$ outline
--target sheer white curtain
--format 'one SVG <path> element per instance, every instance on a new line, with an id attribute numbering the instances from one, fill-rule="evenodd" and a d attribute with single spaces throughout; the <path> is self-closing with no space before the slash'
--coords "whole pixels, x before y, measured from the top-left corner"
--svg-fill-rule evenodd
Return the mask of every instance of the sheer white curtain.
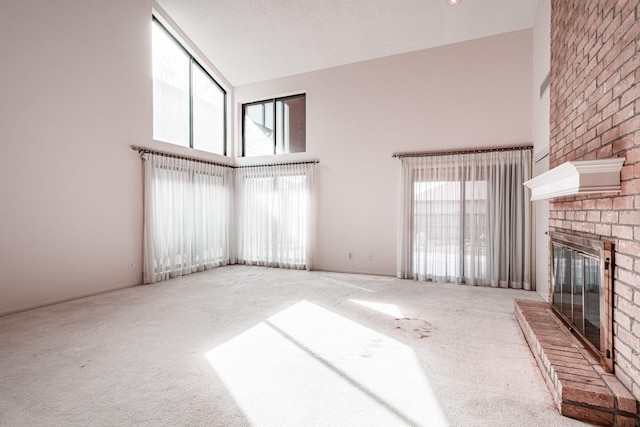
<path id="1" fill-rule="evenodd" d="M 401 202 L 398 238 L 398 277 L 437 281 L 531 289 L 531 209 L 528 190 L 522 183 L 531 178 L 531 150 L 518 150 L 402 158 Z"/>
<path id="2" fill-rule="evenodd" d="M 145 153 L 143 157 L 145 190 L 144 217 L 144 283 L 152 283 L 162 280 L 224 265 L 230 263 L 230 238 L 229 234 L 233 193 L 232 168 L 149 153 Z"/>
<path id="3" fill-rule="evenodd" d="M 311 265 L 313 164 L 291 164 L 287 165 L 236 168 L 236 229 L 237 263 L 261 265 L 297 269 L 310 269 Z"/>

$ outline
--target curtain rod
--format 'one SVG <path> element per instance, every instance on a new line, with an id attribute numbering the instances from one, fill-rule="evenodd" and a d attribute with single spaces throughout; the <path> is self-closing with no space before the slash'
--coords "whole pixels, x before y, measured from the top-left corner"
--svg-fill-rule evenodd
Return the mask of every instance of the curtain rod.
<path id="1" fill-rule="evenodd" d="M 233 168 L 240 169 L 244 168 L 261 167 L 276 166 L 287 165 L 308 164 L 317 164 L 321 162 L 318 160 L 309 160 L 307 161 L 287 162 L 279 163 L 261 164 L 253 165 L 249 165 L 233 166 Z"/>
<path id="2" fill-rule="evenodd" d="M 142 147 L 131 145 L 131 150 L 137 151 L 141 154 L 147 153 L 160 155 L 173 158 L 195 161 L 196 162 L 226 167 L 234 169 L 243 168 L 260 167 L 303 164 L 318 164 L 320 160 L 317 160 L 276 163 L 252 165 L 238 166 L 231 165 L 198 158 L 196 157 L 183 155 Z"/>
<path id="3" fill-rule="evenodd" d="M 160 155 L 168 157 L 189 160 L 201 163 L 209 164 L 213 165 L 226 167 L 233 168 L 233 166 L 222 163 L 212 161 L 189 156 L 171 153 L 163 151 L 157 150 L 131 145 L 131 149 L 141 154 L 147 153 Z"/>
<path id="4" fill-rule="evenodd" d="M 507 151 L 528 150 L 533 149 L 533 145 L 524 145 L 522 146 L 496 147 L 490 148 L 466 149 L 443 151 L 418 152 L 396 153 L 392 155 L 393 158 L 416 157 L 441 156 L 444 155 L 467 154 Z"/>

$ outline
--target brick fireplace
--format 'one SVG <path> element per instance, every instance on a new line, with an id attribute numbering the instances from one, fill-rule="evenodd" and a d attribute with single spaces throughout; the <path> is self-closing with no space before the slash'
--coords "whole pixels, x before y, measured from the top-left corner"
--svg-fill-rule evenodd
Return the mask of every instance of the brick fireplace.
<path id="1" fill-rule="evenodd" d="M 640 0 L 551 0 L 550 125 L 549 160 L 551 170 L 569 161 L 605 159 L 616 157 L 625 158 L 621 173 L 621 191 L 615 194 L 605 193 L 561 197 L 549 200 L 549 232 L 594 240 L 611 242 L 615 250 L 611 298 L 612 322 L 612 374 L 608 374 L 591 351 L 574 337 L 545 303 L 529 304 L 521 302 L 516 307 L 516 314 L 559 407 L 565 401 L 569 416 L 607 425 L 640 425 L 637 402 L 640 398 Z M 550 297 L 554 289 L 549 286 Z"/>

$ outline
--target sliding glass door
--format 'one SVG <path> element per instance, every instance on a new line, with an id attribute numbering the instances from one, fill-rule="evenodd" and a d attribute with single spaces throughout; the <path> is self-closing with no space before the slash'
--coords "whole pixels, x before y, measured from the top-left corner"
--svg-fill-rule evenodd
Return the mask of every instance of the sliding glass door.
<path id="1" fill-rule="evenodd" d="M 530 176 L 530 150 L 403 158 L 401 222 L 399 229 L 398 277 L 443 282 L 453 282 L 530 289 L 530 204 L 527 191 L 522 184 Z"/>

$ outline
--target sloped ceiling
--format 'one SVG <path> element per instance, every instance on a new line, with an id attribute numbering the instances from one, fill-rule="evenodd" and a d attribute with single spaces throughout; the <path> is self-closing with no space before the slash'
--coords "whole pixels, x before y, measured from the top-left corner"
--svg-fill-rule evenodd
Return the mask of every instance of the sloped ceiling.
<path id="1" fill-rule="evenodd" d="M 155 0 L 200 49 L 232 85 L 237 86 L 397 54 L 429 48 L 533 27 L 537 0 L 462 0 L 459 5 L 451 6 L 444 0 Z"/>

